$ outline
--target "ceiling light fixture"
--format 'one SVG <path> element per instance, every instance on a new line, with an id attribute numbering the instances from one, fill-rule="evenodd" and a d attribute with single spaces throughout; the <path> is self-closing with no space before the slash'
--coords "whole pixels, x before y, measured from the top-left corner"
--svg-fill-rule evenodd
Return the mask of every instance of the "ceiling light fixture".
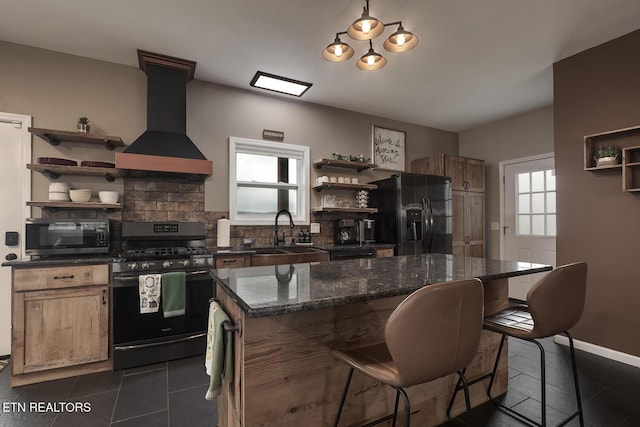
<path id="1" fill-rule="evenodd" d="M 346 31 L 336 33 L 336 37 L 333 43 L 330 44 L 323 50 L 322 55 L 324 59 L 333 62 L 342 62 L 348 60 L 354 53 L 353 49 L 347 44 L 341 41 L 339 36 L 343 34 L 348 34 L 353 40 L 369 40 L 369 51 L 359 59 L 356 63 L 357 68 L 364 70 L 376 70 L 382 68 L 387 62 L 386 58 L 374 51 L 371 40 L 381 34 L 387 26 L 399 25 L 397 31 L 387 38 L 383 45 L 386 50 L 390 52 L 404 52 L 413 48 L 418 44 L 418 37 L 414 34 L 404 29 L 400 21 L 384 24 L 379 20 L 369 15 L 369 0 L 365 0 L 366 3 L 361 17 L 355 21 Z"/>
<path id="2" fill-rule="evenodd" d="M 295 96 L 300 97 L 312 86 L 312 84 L 296 80 L 259 71 L 254 76 L 250 83 L 250 86 L 263 89 Z"/>

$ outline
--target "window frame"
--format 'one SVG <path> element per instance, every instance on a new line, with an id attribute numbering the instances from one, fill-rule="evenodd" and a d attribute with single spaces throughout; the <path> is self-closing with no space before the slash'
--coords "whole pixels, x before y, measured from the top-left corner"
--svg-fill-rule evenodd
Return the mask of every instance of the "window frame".
<path id="1" fill-rule="evenodd" d="M 291 157 L 300 158 L 301 165 L 297 178 L 297 184 L 256 182 L 241 182 L 244 187 L 297 189 L 297 214 L 292 216 L 295 224 L 309 225 L 310 205 L 310 148 L 307 146 L 229 136 L 229 213 L 231 225 L 274 225 L 275 218 L 264 219 L 264 215 L 237 214 L 237 187 L 238 189 L 236 156 L 237 152 L 256 154 L 271 154 L 275 153 L 280 154 L 284 157 Z"/>
<path id="2" fill-rule="evenodd" d="M 554 212 L 547 211 L 548 205 L 548 199 L 547 195 L 554 192 L 554 198 L 557 198 L 557 180 L 554 184 L 554 190 L 547 190 L 547 172 L 550 172 L 556 180 L 555 167 L 550 169 L 534 169 L 515 174 L 515 199 L 514 204 L 515 236 L 520 237 L 549 238 L 557 238 L 557 203 Z M 532 187 L 533 183 L 532 176 L 536 172 L 543 172 L 543 190 L 534 191 Z M 533 216 L 541 216 L 543 220 L 544 234 L 533 234 Z M 540 194 L 543 196 L 543 212 L 533 213 L 533 195 Z M 526 194 L 529 198 L 529 213 L 520 213 L 520 196 Z M 524 192 L 520 192 L 520 187 L 519 176 L 524 174 L 528 175 L 529 183 L 529 191 Z M 520 227 L 520 217 L 527 216 L 529 221 L 529 233 L 523 234 Z M 556 218 L 555 234 L 548 234 L 548 222 L 547 217 L 552 215 Z"/>

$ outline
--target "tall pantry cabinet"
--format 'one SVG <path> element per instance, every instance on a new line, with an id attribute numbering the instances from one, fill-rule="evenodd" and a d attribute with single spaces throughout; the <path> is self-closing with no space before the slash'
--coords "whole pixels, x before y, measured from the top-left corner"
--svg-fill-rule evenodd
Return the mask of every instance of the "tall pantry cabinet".
<path id="1" fill-rule="evenodd" d="M 413 160 L 411 164 L 412 173 L 418 173 L 452 177 L 452 217 L 453 255 L 481 257 L 485 256 L 485 236 L 484 193 L 485 189 L 484 180 L 484 161 L 444 154 Z"/>

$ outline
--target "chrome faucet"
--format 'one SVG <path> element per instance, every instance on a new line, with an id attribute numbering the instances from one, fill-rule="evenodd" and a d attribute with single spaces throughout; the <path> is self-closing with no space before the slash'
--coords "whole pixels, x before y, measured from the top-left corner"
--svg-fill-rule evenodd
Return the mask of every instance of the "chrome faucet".
<path id="1" fill-rule="evenodd" d="M 294 224 L 291 214 L 288 210 L 284 209 L 282 209 L 276 214 L 275 218 L 274 237 L 274 246 L 279 246 L 279 243 L 283 243 L 285 242 L 284 231 L 282 239 L 279 238 L 278 233 L 278 217 L 282 214 L 286 214 L 289 218 L 290 224 L 290 228 L 293 229 L 295 225 Z"/>

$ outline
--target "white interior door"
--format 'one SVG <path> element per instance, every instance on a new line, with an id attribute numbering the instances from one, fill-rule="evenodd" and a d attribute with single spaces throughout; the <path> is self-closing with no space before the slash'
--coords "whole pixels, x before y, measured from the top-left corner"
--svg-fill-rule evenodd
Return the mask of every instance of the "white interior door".
<path id="1" fill-rule="evenodd" d="M 0 235 L 1 241 L 0 261 L 4 262 L 9 254 L 15 254 L 18 259 L 23 259 L 23 237 L 25 220 L 30 214 L 30 208 L 25 205 L 31 190 L 30 174 L 25 165 L 31 161 L 31 136 L 27 129 L 31 124 L 31 117 L 0 112 L 0 144 L 2 155 L 2 166 L 0 170 L 0 202 L 3 206 L 0 210 Z M 10 353 L 11 324 L 11 269 L 7 267 L 0 267 L 0 355 L 6 355 Z M 6 232 L 18 232 L 18 244 L 7 240 Z"/>
<path id="2" fill-rule="evenodd" d="M 503 162 L 504 185 L 503 208 L 503 259 L 517 261 L 547 264 L 555 266 L 556 256 L 556 184 L 553 155 Z M 509 279 L 509 297 L 525 301 L 530 288 L 544 273 L 521 276 Z"/>

